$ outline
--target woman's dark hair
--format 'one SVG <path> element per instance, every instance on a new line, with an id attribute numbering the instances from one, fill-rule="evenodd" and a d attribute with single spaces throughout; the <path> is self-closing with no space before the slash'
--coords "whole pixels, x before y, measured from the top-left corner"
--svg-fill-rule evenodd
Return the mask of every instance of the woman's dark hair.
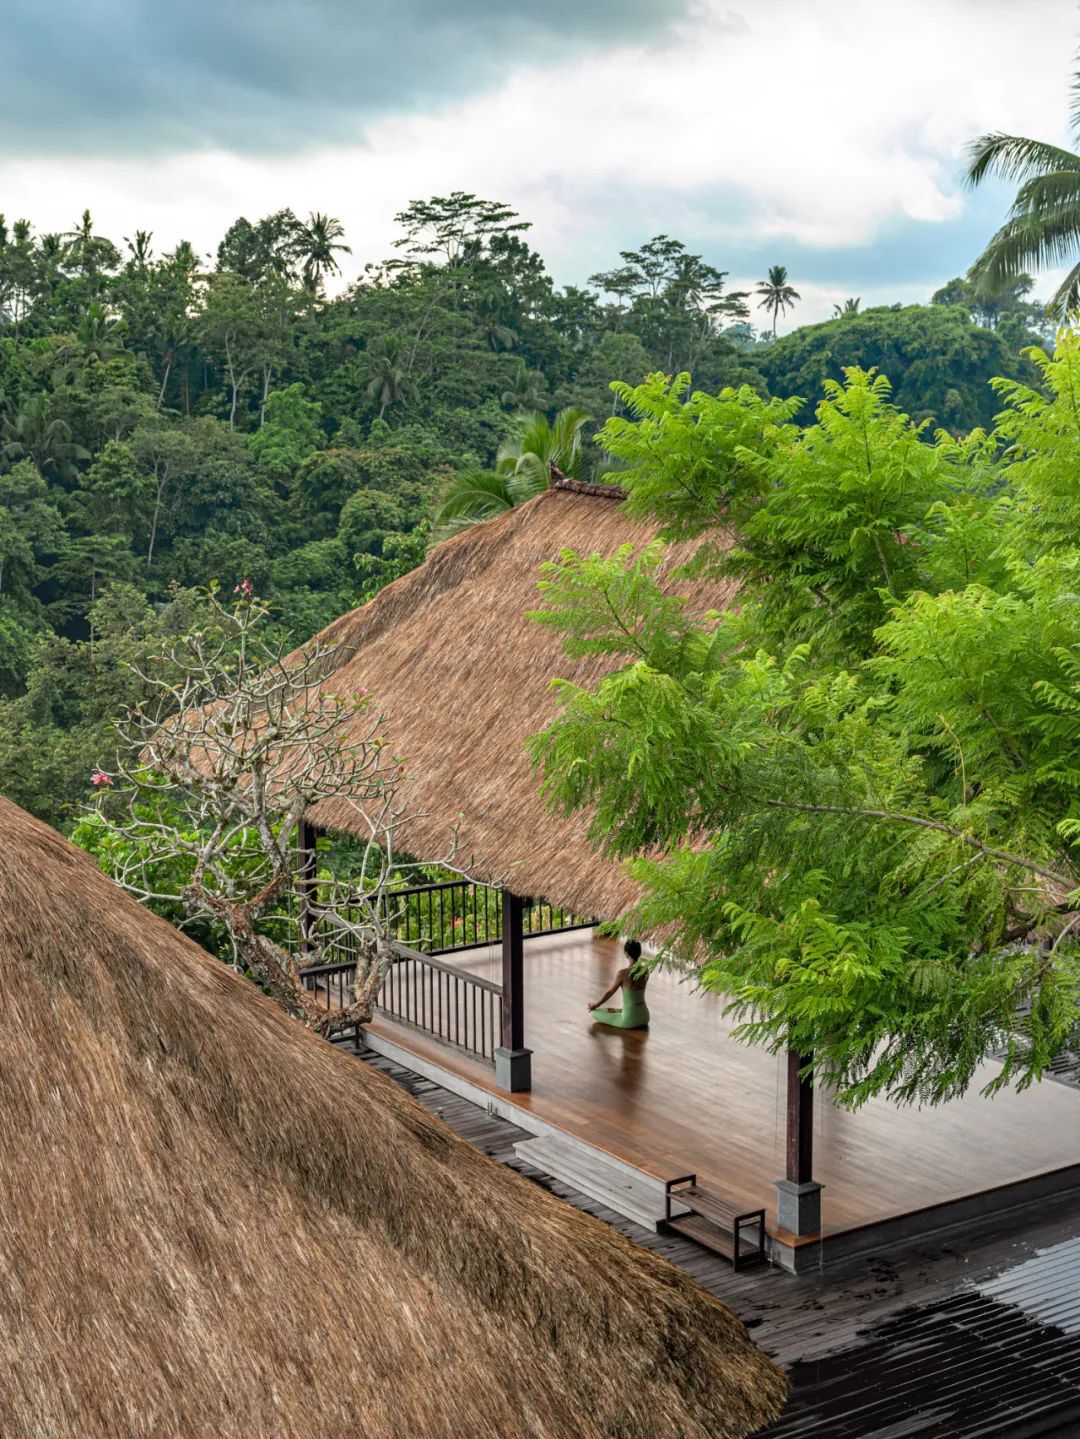
<path id="1" fill-rule="evenodd" d="M 642 951 L 641 944 L 636 940 L 632 939 L 626 941 L 623 946 L 625 955 L 633 962 L 639 961 Z"/>

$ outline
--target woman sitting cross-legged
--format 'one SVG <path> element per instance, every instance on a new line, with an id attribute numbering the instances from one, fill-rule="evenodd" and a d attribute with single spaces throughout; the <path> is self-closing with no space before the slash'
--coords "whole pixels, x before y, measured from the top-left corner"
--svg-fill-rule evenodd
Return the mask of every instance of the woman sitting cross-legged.
<path id="1" fill-rule="evenodd" d="M 595 1022 L 622 1029 L 635 1029 L 647 1027 L 650 1021 L 649 1011 L 645 1001 L 645 990 L 649 977 L 648 970 L 636 975 L 635 971 L 641 956 L 641 944 L 635 940 L 628 940 L 624 945 L 624 953 L 630 962 L 618 971 L 611 985 L 596 1003 L 588 1006 L 591 1017 Z M 610 998 L 621 989 L 622 1004 L 620 1009 L 603 1007 Z"/>

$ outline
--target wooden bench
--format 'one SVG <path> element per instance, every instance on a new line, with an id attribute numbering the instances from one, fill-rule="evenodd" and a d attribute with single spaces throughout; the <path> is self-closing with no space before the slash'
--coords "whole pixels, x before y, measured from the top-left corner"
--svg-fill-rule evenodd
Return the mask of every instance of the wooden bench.
<path id="1" fill-rule="evenodd" d="M 729 1260 L 735 1270 L 764 1263 L 766 1258 L 765 1209 L 741 1213 L 718 1196 L 698 1186 L 696 1174 L 666 1180 L 664 1229 L 683 1235 Z M 683 1206 L 688 1212 L 673 1215 L 673 1205 Z"/>

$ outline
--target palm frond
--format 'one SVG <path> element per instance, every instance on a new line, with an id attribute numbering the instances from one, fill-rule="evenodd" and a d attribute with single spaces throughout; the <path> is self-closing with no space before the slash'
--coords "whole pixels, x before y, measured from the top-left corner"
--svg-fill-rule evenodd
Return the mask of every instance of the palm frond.
<path id="1" fill-rule="evenodd" d="M 1080 314 L 1080 263 L 1077 263 L 1071 270 L 1046 306 L 1048 315 L 1062 319 Z"/>
<path id="2" fill-rule="evenodd" d="M 981 136 L 973 142 L 969 149 L 969 165 L 966 181 L 973 188 L 992 176 L 1007 180 L 1024 180 L 1056 170 L 1080 170 L 1080 157 L 1063 148 L 1040 141 L 997 132 Z"/>
<path id="3" fill-rule="evenodd" d="M 433 521 L 432 540 L 437 543 L 453 534 L 510 509 L 517 503 L 506 476 L 489 471 L 468 471 L 454 478 L 445 494 Z"/>
<path id="4" fill-rule="evenodd" d="M 1062 205 L 1046 213 L 1011 217 L 996 233 L 969 272 L 969 278 L 981 293 L 996 293 L 1022 272 L 1071 261 L 1080 248 L 1080 209 L 1075 205 Z"/>
<path id="5" fill-rule="evenodd" d="M 1010 213 L 1014 216 L 1042 213 L 1064 205 L 1080 206 L 1080 165 L 1074 170 L 1057 170 L 1033 177 L 1024 183 L 1018 191 Z"/>

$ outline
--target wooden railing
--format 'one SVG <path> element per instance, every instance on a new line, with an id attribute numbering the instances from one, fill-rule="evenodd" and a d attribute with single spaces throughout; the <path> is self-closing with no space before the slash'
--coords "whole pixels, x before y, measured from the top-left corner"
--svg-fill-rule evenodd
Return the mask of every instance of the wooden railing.
<path id="1" fill-rule="evenodd" d="M 503 991 L 501 985 L 437 957 L 502 941 L 502 892 L 467 880 L 451 880 L 399 889 L 389 897 L 395 959 L 386 972 L 377 1000 L 377 1009 L 391 1019 L 491 1065 L 503 1035 Z M 359 916 L 346 910 L 339 913 L 312 905 L 301 929 L 301 971 L 305 985 L 332 1009 L 351 1003 L 358 957 Z M 540 901 L 525 901 L 521 922 L 525 938 L 590 927 L 594 922 Z M 319 964 L 304 964 L 305 956 L 320 955 Z"/>

